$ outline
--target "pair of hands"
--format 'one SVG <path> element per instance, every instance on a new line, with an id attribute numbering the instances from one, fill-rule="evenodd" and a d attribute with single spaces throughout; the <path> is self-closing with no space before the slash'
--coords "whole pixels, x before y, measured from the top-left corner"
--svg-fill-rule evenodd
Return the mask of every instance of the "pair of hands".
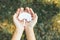
<path id="1" fill-rule="evenodd" d="M 29 28 L 27 27 L 31 28 L 35 28 L 34 27 L 37 22 L 38 17 L 36 13 L 34 13 L 32 9 L 28 7 L 26 7 L 24 11 L 24 8 L 18 8 L 16 12 L 13 16 L 13 21 L 16 27 L 16 29 L 18 29 L 19 31 L 19 29 L 23 30 Z M 23 25 L 24 21 L 22 20 L 18 20 L 18 17 L 21 12 L 25 12 L 23 11 L 30 13 L 32 17 L 32 21 L 28 22 L 27 20 L 24 27 L 24 23 Z"/>

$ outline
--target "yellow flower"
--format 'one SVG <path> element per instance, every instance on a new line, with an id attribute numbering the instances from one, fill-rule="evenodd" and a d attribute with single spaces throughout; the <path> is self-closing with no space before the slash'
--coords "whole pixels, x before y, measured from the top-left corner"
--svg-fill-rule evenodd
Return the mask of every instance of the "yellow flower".
<path id="1" fill-rule="evenodd" d="M 6 26 L 8 24 L 8 20 L 6 20 L 1 24 L 4 26 Z"/>
<path id="2" fill-rule="evenodd" d="M 12 34 L 14 32 L 15 28 L 15 27 L 12 23 L 11 25 L 8 29 L 8 32 Z"/>
<path id="3" fill-rule="evenodd" d="M 53 1 L 56 5 L 58 2 L 58 0 L 53 0 Z"/>

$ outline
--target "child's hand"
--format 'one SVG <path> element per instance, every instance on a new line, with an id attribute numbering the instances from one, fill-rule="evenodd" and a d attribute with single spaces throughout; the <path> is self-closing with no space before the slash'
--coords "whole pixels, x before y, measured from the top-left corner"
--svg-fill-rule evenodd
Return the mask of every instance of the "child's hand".
<path id="1" fill-rule="evenodd" d="M 25 28 L 28 27 L 29 27 L 33 28 L 37 22 L 38 17 L 36 13 L 34 13 L 32 9 L 27 7 L 26 7 L 25 11 L 24 8 L 19 8 L 13 17 L 14 24 L 16 25 L 16 28 L 20 29 L 24 29 L 24 24 L 23 26 L 24 22 L 22 19 L 22 21 L 18 20 L 18 17 L 20 12 L 25 12 L 23 11 L 30 13 L 32 17 L 32 21 L 31 22 L 27 22 L 26 20 Z"/>
<path id="2" fill-rule="evenodd" d="M 24 11 L 24 8 L 18 8 L 18 9 L 14 15 L 13 17 L 13 21 L 16 27 L 16 29 L 20 30 L 19 29 L 25 30 L 24 29 L 24 28 L 23 25 L 24 27 L 23 22 L 25 21 L 21 20 L 23 21 L 18 20 L 19 13 Z"/>
<path id="3" fill-rule="evenodd" d="M 26 7 L 25 11 L 31 14 L 32 18 L 32 21 L 31 22 L 27 22 L 26 20 L 26 23 L 25 28 L 29 27 L 30 28 L 34 28 L 34 27 L 37 22 L 38 17 L 36 13 L 34 13 L 32 9 L 27 7 Z"/>

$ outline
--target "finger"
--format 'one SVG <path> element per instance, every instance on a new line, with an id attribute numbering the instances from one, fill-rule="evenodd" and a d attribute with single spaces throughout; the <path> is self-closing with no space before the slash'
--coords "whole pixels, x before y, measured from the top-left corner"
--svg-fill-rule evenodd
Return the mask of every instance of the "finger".
<path id="1" fill-rule="evenodd" d="M 33 14 L 32 19 L 33 21 L 35 18 L 35 14 Z"/>
<path id="2" fill-rule="evenodd" d="M 20 13 L 20 8 L 18 8 L 16 12 L 16 13 Z"/>
<path id="3" fill-rule="evenodd" d="M 15 14 L 16 16 L 17 18 L 20 12 L 20 8 L 18 8 Z"/>
<path id="4" fill-rule="evenodd" d="M 13 20 L 17 21 L 17 15 L 16 12 L 13 16 Z"/>
<path id="5" fill-rule="evenodd" d="M 35 12 L 35 17 L 37 20 L 38 17 L 36 13 Z"/>
<path id="6" fill-rule="evenodd" d="M 20 12 L 23 12 L 24 10 L 24 8 L 22 6 L 20 9 Z"/>
<path id="7" fill-rule="evenodd" d="M 19 20 L 16 16 L 16 13 L 13 17 L 13 20 L 18 23 L 22 23 L 22 25 L 24 21 L 23 20 Z"/>
<path id="8" fill-rule="evenodd" d="M 16 12 L 13 16 L 14 17 L 12 18 L 17 20 L 17 18 L 20 12 L 20 8 L 18 8 Z"/>
<path id="9" fill-rule="evenodd" d="M 24 8 L 20 7 L 22 8 L 18 8 L 16 16 L 18 19 L 19 14 L 24 11 Z"/>
<path id="10" fill-rule="evenodd" d="M 30 14 L 32 15 L 33 18 L 34 12 L 32 9 L 33 8 L 28 9 L 30 10 Z"/>
<path id="11" fill-rule="evenodd" d="M 21 23 L 25 21 L 23 20 L 19 20 Z"/>
<path id="12" fill-rule="evenodd" d="M 33 20 L 30 22 L 33 28 L 34 26 L 37 22 L 38 18 L 37 14 L 35 12 L 35 15 L 33 16 L 35 16 Z M 33 23 L 33 24 L 32 25 L 32 23 Z"/>
<path id="13" fill-rule="evenodd" d="M 38 17 L 36 13 L 35 13 L 32 18 L 34 20 L 36 20 Z"/>
<path id="14" fill-rule="evenodd" d="M 25 9 L 25 13 L 26 12 L 30 13 L 29 8 L 30 7 L 26 7 Z"/>
<path id="15" fill-rule="evenodd" d="M 34 21 L 36 21 L 37 23 L 38 17 L 36 13 L 35 13 Z"/>

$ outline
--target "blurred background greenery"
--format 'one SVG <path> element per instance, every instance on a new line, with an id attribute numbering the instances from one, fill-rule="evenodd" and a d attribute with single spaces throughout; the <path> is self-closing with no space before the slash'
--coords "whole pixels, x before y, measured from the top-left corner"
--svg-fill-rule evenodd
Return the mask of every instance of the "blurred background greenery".
<path id="1" fill-rule="evenodd" d="M 38 20 L 37 24 L 36 24 L 34 29 L 36 38 L 38 40 L 60 40 L 60 0 L 0 0 L 0 40 L 11 40 L 13 34 L 15 29 L 15 25 L 13 23 L 12 17 L 15 12 L 16 12 L 17 8 L 23 7 L 26 8 L 24 7 L 29 7 L 33 9 L 34 11 L 35 12 L 36 12 L 38 16 Z M 24 35 L 23 33 L 21 40 L 26 40 L 26 36 L 24 31 Z"/>

